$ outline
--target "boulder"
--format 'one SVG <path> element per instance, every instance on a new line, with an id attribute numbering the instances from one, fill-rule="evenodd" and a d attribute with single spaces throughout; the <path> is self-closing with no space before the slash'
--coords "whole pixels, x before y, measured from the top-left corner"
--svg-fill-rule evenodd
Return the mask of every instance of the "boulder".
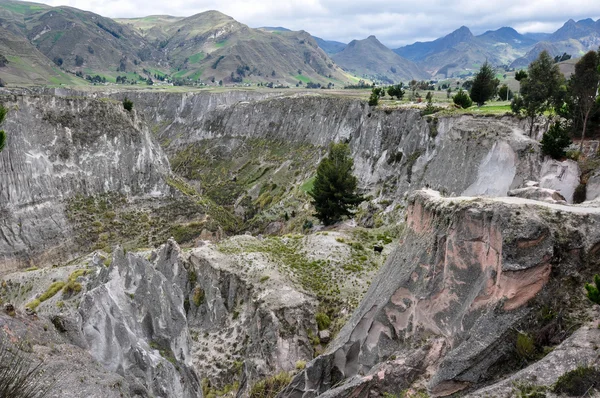
<path id="1" fill-rule="evenodd" d="M 555 190 L 531 186 L 530 187 L 515 189 L 508 192 L 508 196 L 517 197 L 540 201 L 551 203 L 567 204 L 566 200 L 560 193 Z"/>
<path id="2" fill-rule="evenodd" d="M 542 165 L 540 175 L 541 177 L 539 187 L 551 189 L 555 190 L 563 196 L 568 203 L 573 203 L 573 195 L 577 187 L 580 183 L 580 171 L 577 162 L 570 160 L 559 161 L 547 157 Z"/>
<path id="3" fill-rule="evenodd" d="M 327 344 L 329 343 L 331 339 L 331 335 L 329 330 L 321 330 L 318 335 L 319 339 L 322 344 Z"/>

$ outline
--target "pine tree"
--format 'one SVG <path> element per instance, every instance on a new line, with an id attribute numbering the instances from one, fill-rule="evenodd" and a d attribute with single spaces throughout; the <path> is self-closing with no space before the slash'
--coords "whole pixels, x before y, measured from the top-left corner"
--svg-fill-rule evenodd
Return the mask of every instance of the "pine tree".
<path id="1" fill-rule="evenodd" d="M 472 85 L 470 93 L 470 97 L 478 106 L 482 106 L 487 101 L 495 97 L 498 90 L 499 80 L 495 76 L 494 71 L 490 64 L 486 61 L 481 67 L 479 71 L 475 76 Z"/>
<path id="2" fill-rule="evenodd" d="M 0 153 L 4 149 L 6 141 L 6 135 L 4 131 L 0 129 Z M 0 105 L 0 125 L 2 124 L 4 120 L 7 113 L 7 109 L 1 104 Z"/>
<path id="3" fill-rule="evenodd" d="M 330 147 L 328 156 L 319 163 L 313 189 L 309 194 L 313 199 L 312 203 L 316 210 L 315 216 L 321 220 L 325 225 L 330 225 L 339 221 L 345 216 L 353 216 L 353 211 L 364 199 L 357 192 L 358 180 L 352 173 L 353 165 L 353 160 L 350 156 L 350 151 L 348 145 L 344 143 L 334 143 Z"/>

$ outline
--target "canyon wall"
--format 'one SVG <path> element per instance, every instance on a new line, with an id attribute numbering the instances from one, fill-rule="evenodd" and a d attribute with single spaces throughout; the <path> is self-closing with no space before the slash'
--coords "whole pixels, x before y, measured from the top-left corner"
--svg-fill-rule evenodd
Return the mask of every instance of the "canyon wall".
<path id="1" fill-rule="evenodd" d="M 80 253 L 74 243 L 70 223 L 65 214 L 65 199 L 78 195 L 85 196 L 109 192 L 117 192 L 130 197 L 163 197 L 169 192 L 163 177 L 169 174 L 169 163 L 161 149 L 154 141 L 145 125 L 135 114 L 125 111 L 120 103 L 82 98 L 65 98 L 50 96 L 29 96 L 12 95 L 2 97 L 2 102 L 9 111 L 3 126 L 8 136 L 7 145 L 0 157 L 0 273 L 19 267 L 53 264 L 63 262 Z"/>
<path id="2" fill-rule="evenodd" d="M 442 198 L 436 191 L 418 191 L 409 198 L 407 229 L 394 253 L 390 256 L 357 309 L 325 353 L 310 363 L 279 396 L 284 397 L 312 397 L 318 395 L 333 397 L 368 396 L 368 391 L 396 393 L 411 386 L 421 378 L 429 393 L 437 397 L 473 389 L 512 371 L 521 359 L 515 353 L 518 330 L 524 330 L 536 336 L 543 335 L 551 321 L 538 319 L 540 311 L 570 312 L 575 324 L 585 318 L 586 297 L 582 292 L 584 281 L 589 280 L 599 259 L 600 233 L 595 226 L 600 220 L 600 209 L 547 204 L 519 198 L 480 199 L 468 198 Z M 549 339 L 559 336 L 559 332 L 553 328 Z"/>

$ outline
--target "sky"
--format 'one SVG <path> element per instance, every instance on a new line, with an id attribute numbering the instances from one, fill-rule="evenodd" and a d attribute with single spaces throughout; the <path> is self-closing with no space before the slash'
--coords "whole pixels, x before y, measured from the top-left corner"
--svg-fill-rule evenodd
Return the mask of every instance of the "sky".
<path id="1" fill-rule="evenodd" d="M 510 26 L 521 32 L 552 32 L 558 29 L 569 19 L 579 20 L 587 18 L 600 19 L 600 0 L 431 0 L 419 1 L 409 0 L 220 0 L 36 0 L 54 6 L 65 5 L 93 12 L 110 18 L 125 18 L 164 14 L 178 16 L 188 16 L 208 10 L 218 10 L 251 27 L 280 26 L 294 30 L 304 30 L 318 37 L 347 43 L 354 39 L 363 39 L 373 34 L 388 47 L 394 48 L 420 41 L 429 41 L 450 33 L 463 25 L 469 27 L 474 34 L 479 34 L 505 26 Z"/>

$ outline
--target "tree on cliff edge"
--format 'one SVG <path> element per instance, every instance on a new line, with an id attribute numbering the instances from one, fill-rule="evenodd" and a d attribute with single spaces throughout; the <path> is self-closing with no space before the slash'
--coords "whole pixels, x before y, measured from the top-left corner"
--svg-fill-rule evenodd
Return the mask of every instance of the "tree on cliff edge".
<path id="1" fill-rule="evenodd" d="M 315 216 L 321 220 L 325 225 L 330 225 L 339 221 L 345 216 L 353 216 L 353 210 L 365 199 L 357 193 L 357 178 L 352 174 L 353 164 L 353 160 L 350 156 L 350 151 L 348 145 L 344 143 L 335 143 L 330 146 L 328 156 L 319 163 L 313 189 L 309 194 L 313 199 L 312 204 L 315 206 L 316 212 Z"/>
<path id="2" fill-rule="evenodd" d="M 6 140 L 6 135 L 4 131 L 0 129 L 0 153 L 4 148 Z M 4 106 L 0 104 L 0 125 L 2 124 L 5 118 L 7 111 L 7 110 Z"/>
<path id="3" fill-rule="evenodd" d="M 481 67 L 479 72 L 475 76 L 470 92 L 470 98 L 480 107 L 484 105 L 486 101 L 488 101 L 495 97 L 498 91 L 499 80 L 495 76 L 494 68 L 486 61 Z"/>

